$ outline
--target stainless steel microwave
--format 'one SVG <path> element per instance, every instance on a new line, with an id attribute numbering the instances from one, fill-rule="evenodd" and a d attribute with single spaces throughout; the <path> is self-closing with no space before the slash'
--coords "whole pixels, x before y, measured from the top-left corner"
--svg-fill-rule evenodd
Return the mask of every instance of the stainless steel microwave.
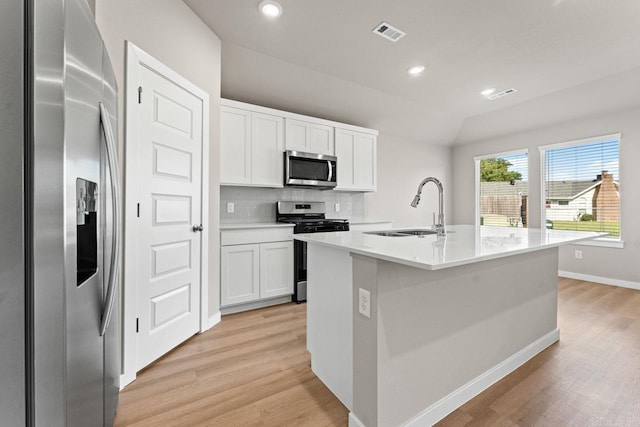
<path id="1" fill-rule="evenodd" d="M 296 151 L 286 151 L 284 154 L 284 185 L 297 187 L 323 189 L 331 189 L 337 186 L 337 157 L 328 155 L 319 154 Z"/>

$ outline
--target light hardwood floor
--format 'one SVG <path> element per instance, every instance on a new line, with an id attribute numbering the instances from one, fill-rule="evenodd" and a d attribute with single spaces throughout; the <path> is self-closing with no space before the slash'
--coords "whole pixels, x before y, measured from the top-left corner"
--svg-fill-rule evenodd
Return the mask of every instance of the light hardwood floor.
<path id="1" fill-rule="evenodd" d="M 227 316 L 213 329 L 193 338 L 140 373 L 135 381 L 122 392 L 115 426 L 347 426 L 348 411 L 311 372 L 305 344 L 306 305 L 287 304 L 275 307 Z M 640 291 L 560 278 L 559 285 L 559 322 L 561 340 L 442 420 L 439 426 L 607 426 L 640 427 Z"/>

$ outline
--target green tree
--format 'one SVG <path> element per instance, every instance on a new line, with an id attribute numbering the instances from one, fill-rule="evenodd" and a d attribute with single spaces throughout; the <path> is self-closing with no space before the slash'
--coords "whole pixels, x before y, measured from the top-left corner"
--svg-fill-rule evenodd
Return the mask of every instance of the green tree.
<path id="1" fill-rule="evenodd" d="M 522 179 L 521 173 L 514 171 L 509 171 L 508 168 L 513 165 L 508 161 L 502 158 L 490 158 L 481 160 L 480 164 L 481 174 L 481 182 L 505 182 Z"/>

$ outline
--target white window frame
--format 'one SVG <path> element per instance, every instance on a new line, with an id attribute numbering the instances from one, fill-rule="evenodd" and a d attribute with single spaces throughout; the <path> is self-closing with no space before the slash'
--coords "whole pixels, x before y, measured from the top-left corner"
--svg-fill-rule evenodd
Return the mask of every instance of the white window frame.
<path id="1" fill-rule="evenodd" d="M 527 154 L 527 176 L 529 171 L 529 148 L 524 148 L 492 154 L 483 155 L 474 157 L 475 169 L 475 223 L 476 227 L 480 227 L 480 220 L 481 216 L 480 211 L 480 195 L 481 187 L 480 180 L 481 176 L 480 162 L 485 159 L 516 155 L 523 154 Z M 527 194 L 530 195 L 530 181 L 528 178 L 527 183 Z"/>
<path id="2" fill-rule="evenodd" d="M 617 139 L 620 147 L 622 135 L 621 133 L 614 133 L 605 135 L 545 145 L 538 147 L 540 158 L 540 206 L 541 210 L 540 221 L 541 221 L 540 228 L 543 229 L 546 225 L 546 150 L 592 144 Z M 606 247 L 624 249 L 624 242 L 622 239 L 622 206 L 623 202 L 622 191 L 619 187 L 620 213 L 620 238 L 604 237 L 582 242 L 575 243 L 575 245 Z M 619 155 L 618 159 L 620 159 L 620 150 Z"/>

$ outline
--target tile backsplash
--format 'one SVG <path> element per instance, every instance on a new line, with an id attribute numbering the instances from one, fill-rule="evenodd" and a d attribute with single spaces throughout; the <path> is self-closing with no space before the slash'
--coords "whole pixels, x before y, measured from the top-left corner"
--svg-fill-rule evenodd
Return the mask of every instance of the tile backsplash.
<path id="1" fill-rule="evenodd" d="M 220 186 L 220 220 L 221 224 L 239 223 L 274 222 L 276 218 L 275 205 L 276 201 L 325 201 L 328 218 L 364 218 L 364 193 L 341 192 L 332 190 L 323 191 L 319 190 L 294 188 L 280 188 L 282 189 L 251 187 Z M 227 213 L 227 203 L 234 203 L 234 213 Z M 340 212 L 335 212 L 335 203 L 340 203 Z"/>

